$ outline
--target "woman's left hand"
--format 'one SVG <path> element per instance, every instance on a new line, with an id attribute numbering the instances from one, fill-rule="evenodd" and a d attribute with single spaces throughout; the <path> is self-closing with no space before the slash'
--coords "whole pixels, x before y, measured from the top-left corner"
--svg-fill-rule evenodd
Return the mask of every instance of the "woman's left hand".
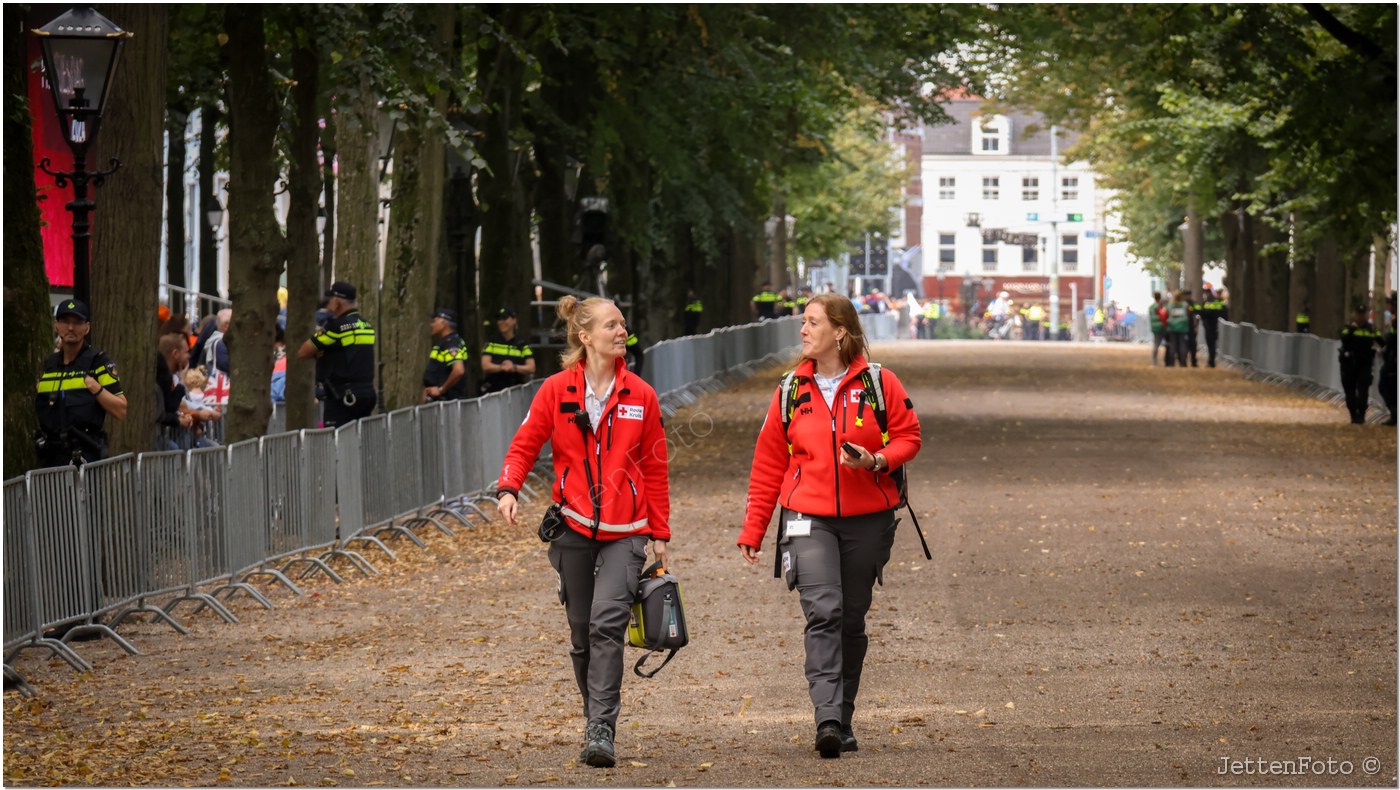
<path id="1" fill-rule="evenodd" d="M 855 447 L 861 454 L 857 457 L 853 457 L 848 454 L 842 449 L 838 450 L 841 465 L 848 468 L 866 470 L 872 468 L 874 461 L 873 455 L 863 447 L 852 443 L 851 446 Z"/>
<path id="2" fill-rule="evenodd" d="M 652 540 L 652 550 L 655 561 L 660 564 L 661 569 L 669 569 L 668 546 L 668 541 Z"/>

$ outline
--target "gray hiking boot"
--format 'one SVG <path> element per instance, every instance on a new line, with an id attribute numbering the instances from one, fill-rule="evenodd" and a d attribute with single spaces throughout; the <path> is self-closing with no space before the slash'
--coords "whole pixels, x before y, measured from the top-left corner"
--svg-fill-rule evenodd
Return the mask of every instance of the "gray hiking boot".
<path id="1" fill-rule="evenodd" d="M 586 744 L 580 756 L 581 761 L 592 767 L 603 767 L 610 768 L 615 766 L 614 735 L 613 727 L 602 721 L 589 722 L 586 728 L 585 735 Z"/>

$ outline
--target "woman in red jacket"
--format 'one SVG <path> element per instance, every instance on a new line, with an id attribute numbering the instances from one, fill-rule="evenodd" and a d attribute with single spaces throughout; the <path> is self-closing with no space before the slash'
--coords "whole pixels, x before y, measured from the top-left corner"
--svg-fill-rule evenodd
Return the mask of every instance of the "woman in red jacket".
<path id="1" fill-rule="evenodd" d="M 838 758 L 841 752 L 858 750 L 851 723 L 867 645 L 865 618 L 894 540 L 896 522 L 893 512 L 903 499 L 896 471 L 916 455 L 921 445 L 920 426 L 904 388 L 892 372 L 868 365 L 866 337 L 851 301 L 837 294 L 821 294 L 806 305 L 801 332 L 803 358 L 794 373 L 795 386 L 778 388 L 759 434 L 751 472 L 747 510 L 738 544 L 745 561 L 755 565 L 774 508 L 781 505 L 776 575 L 784 576 L 790 589 L 797 588 L 805 618 L 805 670 L 817 725 L 815 748 L 823 758 Z M 881 394 L 886 407 L 883 431 L 875 412 Z"/>
<path id="2" fill-rule="evenodd" d="M 516 524 L 518 492 L 546 440 L 551 442 L 556 480 L 552 493 L 555 504 L 541 529 L 541 537 L 549 542 L 549 560 L 559 576 L 558 592 L 571 630 L 571 657 L 586 716 L 585 744 L 579 761 L 598 768 L 615 765 L 614 736 L 620 705 L 623 657 L 631 604 L 636 595 L 649 538 L 656 561 L 666 567 L 670 534 L 667 448 L 655 390 L 625 368 L 627 329 L 622 314 L 611 301 L 596 297 L 581 302 L 567 295 L 558 304 L 558 315 L 567 325 L 568 350 L 561 356 L 562 371 L 545 380 L 513 440 L 498 481 L 498 508 L 509 524 Z"/>

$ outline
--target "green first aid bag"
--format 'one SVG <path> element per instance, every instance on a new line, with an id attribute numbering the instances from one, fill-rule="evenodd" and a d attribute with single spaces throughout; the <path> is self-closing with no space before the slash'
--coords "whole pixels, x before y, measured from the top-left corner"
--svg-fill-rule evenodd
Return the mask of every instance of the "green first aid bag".
<path id="1" fill-rule="evenodd" d="M 654 677 L 675 655 L 677 651 L 688 643 L 689 639 L 683 607 L 679 580 L 656 563 L 646 569 L 639 580 L 637 596 L 631 607 L 631 615 L 628 631 L 629 644 L 649 651 L 634 664 L 634 673 L 642 677 Z M 642 665 L 650 656 L 670 650 L 662 663 L 650 672 L 642 672 Z"/>

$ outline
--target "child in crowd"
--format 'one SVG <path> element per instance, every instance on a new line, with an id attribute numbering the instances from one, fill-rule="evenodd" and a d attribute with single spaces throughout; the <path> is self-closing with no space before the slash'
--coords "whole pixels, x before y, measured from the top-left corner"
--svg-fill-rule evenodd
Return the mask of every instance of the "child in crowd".
<path id="1" fill-rule="evenodd" d="M 191 427 L 197 447 L 217 446 L 217 442 L 210 438 L 205 437 L 204 423 L 221 419 L 221 411 L 207 403 L 204 388 L 209 381 L 203 366 L 187 368 L 183 375 L 186 393 L 180 404 L 180 410 L 194 416 L 194 423 Z"/>

